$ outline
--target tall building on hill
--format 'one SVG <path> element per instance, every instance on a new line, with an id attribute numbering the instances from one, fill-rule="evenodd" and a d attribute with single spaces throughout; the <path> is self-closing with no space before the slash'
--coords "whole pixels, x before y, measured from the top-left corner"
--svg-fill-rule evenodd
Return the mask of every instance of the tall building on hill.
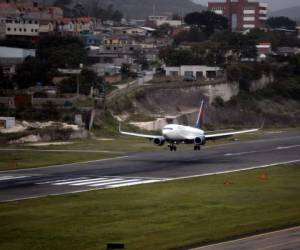
<path id="1" fill-rule="evenodd" d="M 263 28 L 265 26 L 265 22 L 267 18 L 268 5 L 266 3 L 262 3 L 257 0 L 220 0 L 222 1 L 208 2 L 208 9 L 216 13 L 217 14 L 222 15 L 228 19 L 228 24 L 232 31 L 241 31 L 249 29 L 259 28 Z"/>

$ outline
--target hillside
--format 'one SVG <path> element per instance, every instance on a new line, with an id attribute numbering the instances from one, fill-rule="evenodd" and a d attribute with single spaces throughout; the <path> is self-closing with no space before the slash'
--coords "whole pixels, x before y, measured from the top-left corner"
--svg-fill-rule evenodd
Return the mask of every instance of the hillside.
<path id="1" fill-rule="evenodd" d="M 200 11 L 204 9 L 203 5 L 196 4 L 189 0 L 108 0 L 99 2 L 107 6 L 111 4 L 113 5 L 115 9 L 122 11 L 125 17 L 136 18 L 144 18 L 154 13 L 157 15 L 166 13 L 170 13 L 185 14 L 189 12 L 196 11 Z M 54 2 L 62 3 L 66 3 L 70 1 L 62 0 L 55 1 L 53 0 L 44 0 L 46 1 L 39 0 L 39 2 L 46 2 L 47 4 L 51 4 Z M 89 3 L 96 1 L 92 0 L 73 0 L 73 2 L 79 2 L 83 5 L 89 5 Z"/>
<path id="2" fill-rule="evenodd" d="M 172 13 L 185 14 L 189 12 L 198 10 L 199 11 L 203 10 L 203 6 L 195 4 L 188 0 L 109 0 L 105 3 L 111 3 L 117 8 L 121 10 L 126 16 L 134 18 L 144 18 L 148 16 L 153 14 L 153 12 L 157 15 L 165 13 Z"/>
<path id="3" fill-rule="evenodd" d="M 287 8 L 270 13 L 270 16 L 285 16 L 295 20 L 300 20 L 300 4 L 299 6 L 291 7 L 292 8 Z"/>

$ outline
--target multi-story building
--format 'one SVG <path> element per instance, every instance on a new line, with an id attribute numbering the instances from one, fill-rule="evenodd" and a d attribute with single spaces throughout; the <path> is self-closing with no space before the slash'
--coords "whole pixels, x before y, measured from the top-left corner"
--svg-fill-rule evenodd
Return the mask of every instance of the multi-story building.
<path id="1" fill-rule="evenodd" d="M 19 36 L 26 37 L 35 37 L 39 36 L 39 24 L 38 20 L 25 18 L 0 18 L 0 22 L 1 30 L 5 33 L 1 35 L 4 36 L 16 36 L 21 37 Z"/>
<path id="2" fill-rule="evenodd" d="M 208 2 L 208 9 L 216 13 L 217 14 L 222 15 L 228 19 L 228 25 L 232 31 L 241 31 L 249 29 L 259 28 L 263 28 L 265 24 L 267 17 L 267 13 L 268 5 L 265 3 L 261 3 L 256 0 L 222 0 L 224 1 Z"/>

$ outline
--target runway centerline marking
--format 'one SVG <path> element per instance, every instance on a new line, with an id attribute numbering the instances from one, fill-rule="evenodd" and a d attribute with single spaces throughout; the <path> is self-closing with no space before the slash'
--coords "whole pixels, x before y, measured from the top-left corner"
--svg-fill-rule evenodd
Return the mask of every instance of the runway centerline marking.
<path id="1" fill-rule="evenodd" d="M 246 151 L 248 152 L 244 152 L 232 153 L 226 153 L 225 156 L 239 156 L 249 154 L 256 153 L 260 151 Z"/>
<path id="2" fill-rule="evenodd" d="M 277 150 L 282 150 L 291 149 L 295 148 L 300 147 L 300 145 L 291 145 L 289 146 L 285 146 L 277 147 L 273 149 L 266 150 L 254 151 L 239 152 L 233 153 L 229 153 L 223 154 L 226 156 L 238 156 L 250 154 L 266 152 L 269 152 Z"/>
<path id="3" fill-rule="evenodd" d="M 286 146 L 278 147 L 275 149 L 279 150 L 290 149 L 300 147 L 300 145 L 292 145 L 290 146 Z"/>

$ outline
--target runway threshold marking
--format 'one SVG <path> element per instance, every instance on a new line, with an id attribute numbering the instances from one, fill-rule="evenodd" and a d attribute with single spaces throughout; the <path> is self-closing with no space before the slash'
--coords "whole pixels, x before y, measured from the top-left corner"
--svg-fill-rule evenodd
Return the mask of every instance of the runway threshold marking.
<path id="1" fill-rule="evenodd" d="M 28 176 L 0 176 L 0 181 L 4 181 L 16 179 L 22 179 L 30 177 Z"/>
<path id="2" fill-rule="evenodd" d="M 238 172 L 247 171 L 261 168 L 265 168 L 275 166 L 286 164 L 291 164 L 295 163 L 300 162 L 300 158 L 296 160 L 288 161 L 265 165 L 246 168 L 235 170 L 224 171 L 190 176 L 174 178 L 158 178 L 136 177 L 132 177 L 131 176 L 131 181 L 125 182 L 119 182 L 111 183 L 106 185 L 95 187 L 85 187 L 89 189 L 84 189 L 68 192 L 59 192 L 45 195 L 41 195 L 25 197 L 14 199 L 0 201 L 1 202 L 10 202 L 24 200 L 32 199 L 41 198 L 49 196 L 54 196 L 70 194 L 74 194 L 81 193 L 89 191 L 95 191 L 101 189 L 107 189 L 118 188 L 135 185 L 146 184 L 161 182 L 173 181 L 177 180 L 208 176 L 224 174 Z M 66 181 L 66 179 L 62 180 L 57 180 L 35 183 L 40 185 L 44 184 L 53 184 L 58 183 L 62 181 Z M 102 177 L 105 178 L 122 178 L 128 180 L 130 179 L 130 177 L 123 177 L 117 176 L 111 177 Z M 80 178 L 76 178 L 72 179 L 67 179 L 76 181 Z M 80 177 L 82 180 L 88 177 Z M 141 179 L 137 181 L 132 179 Z"/>
<path id="3" fill-rule="evenodd" d="M 164 178 L 154 178 L 132 177 L 119 177 L 111 176 L 109 177 L 101 177 L 91 178 L 87 177 L 75 178 L 66 179 L 49 181 L 37 183 L 39 185 L 43 185 L 48 184 L 56 186 L 61 186 L 65 185 L 74 187 L 79 186 L 90 187 L 100 189 L 116 188 L 119 187 L 136 185 L 141 184 L 159 182 L 168 180 L 170 179 Z"/>
<path id="4" fill-rule="evenodd" d="M 298 147 L 300 147 L 300 145 L 290 145 L 292 146 L 288 146 L 278 147 L 275 149 L 279 150 L 290 149 Z"/>

